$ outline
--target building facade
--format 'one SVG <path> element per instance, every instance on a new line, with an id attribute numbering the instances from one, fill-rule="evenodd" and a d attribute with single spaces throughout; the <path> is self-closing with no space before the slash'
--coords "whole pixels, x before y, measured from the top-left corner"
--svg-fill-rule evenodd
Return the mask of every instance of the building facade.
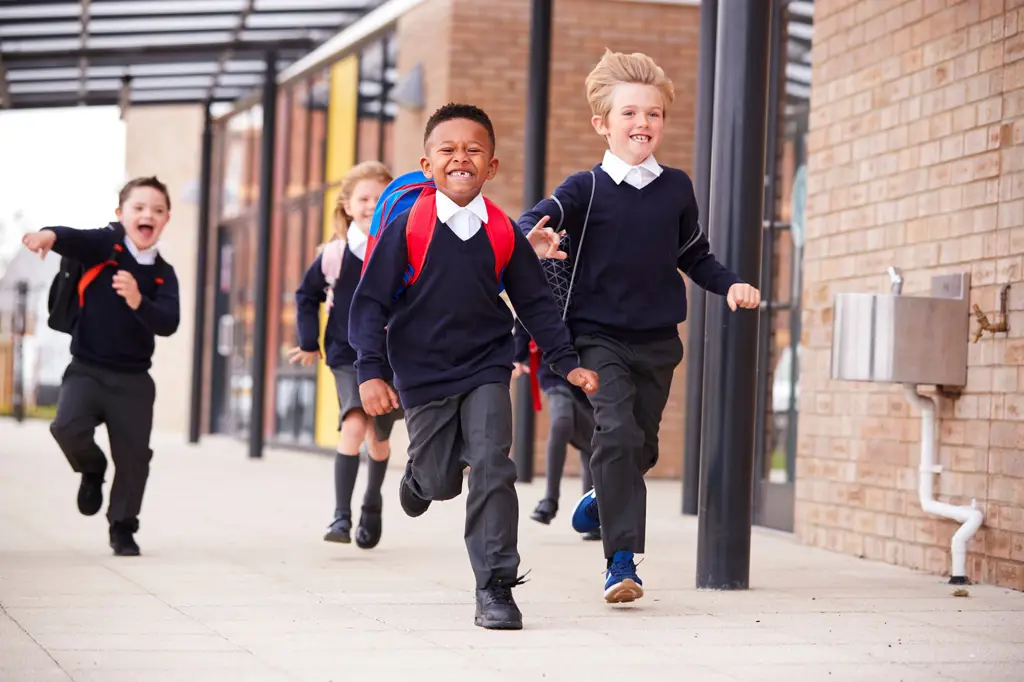
<path id="1" fill-rule="evenodd" d="M 968 546 L 968 575 L 973 579 L 1024 589 L 1024 1 L 990 0 L 851 2 L 817 0 L 815 7 L 813 94 L 808 137 L 807 224 L 803 258 L 803 362 L 796 481 L 796 533 L 803 542 L 933 572 L 949 571 L 949 541 L 958 524 L 922 514 L 918 501 L 919 413 L 894 386 L 829 380 L 833 303 L 837 292 L 887 292 L 889 265 L 903 270 L 905 294 L 927 294 L 933 275 L 963 272 L 971 274 L 970 300 L 993 324 L 1005 318 L 1009 331 L 983 334 L 969 345 L 967 384 L 959 399 L 941 399 L 937 497 L 961 505 L 975 500 L 986 516 L 984 525 Z M 1008 286 L 1005 311 L 1000 296 Z"/>
<path id="2" fill-rule="evenodd" d="M 1007 330 L 969 340 L 968 383 L 957 398 L 942 397 L 937 498 L 961 505 L 976 500 L 986 523 L 969 544 L 968 575 L 974 579 L 1024 590 L 1024 4 L 1019 0 L 776 0 L 773 13 L 761 288 L 766 302 L 760 317 L 757 414 L 734 417 L 757 420 L 755 523 L 791 532 L 802 542 L 948 575 L 949 541 L 958 524 L 923 514 L 917 497 L 921 417 L 897 385 L 832 380 L 831 344 L 836 294 L 888 291 L 890 265 L 902 270 L 905 295 L 926 294 L 933 274 L 970 273 L 972 302 L 994 325 L 1005 319 Z M 270 278 L 267 373 L 266 436 L 278 444 L 334 448 L 337 400 L 326 368 L 298 369 L 286 364 L 286 350 L 295 344 L 293 291 L 331 227 L 330 216 L 340 178 L 357 161 L 380 158 L 398 174 L 415 167 L 422 152 L 422 128 L 429 114 L 447 101 L 472 101 L 494 118 L 501 168 L 487 193 L 515 216 L 523 207 L 523 157 L 530 0 L 425 0 L 398 19 L 384 34 L 357 46 L 309 77 L 281 88 L 278 100 L 270 271 L 255 273 L 262 112 L 258 105 L 232 113 L 216 123 L 204 364 L 203 430 L 244 435 L 251 415 L 255 278 Z M 554 12 L 546 185 L 550 191 L 568 174 L 599 162 L 604 146 L 590 126 L 583 80 L 606 48 L 652 54 L 675 82 L 677 96 L 659 162 L 692 171 L 700 3 L 666 0 L 559 0 Z M 663 423 L 657 477 L 678 477 L 682 471 L 686 372 L 679 366 Z M 542 474 L 546 421 L 542 411 L 536 423 L 536 470 Z"/>

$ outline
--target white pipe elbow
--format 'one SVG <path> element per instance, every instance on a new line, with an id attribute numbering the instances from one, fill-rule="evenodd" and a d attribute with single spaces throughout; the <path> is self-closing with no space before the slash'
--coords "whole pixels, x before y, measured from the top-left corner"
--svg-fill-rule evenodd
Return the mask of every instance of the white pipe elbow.
<path id="1" fill-rule="evenodd" d="M 934 475 L 941 470 L 935 462 L 938 445 L 938 436 L 935 401 L 930 397 L 920 395 L 915 386 L 907 384 L 905 390 L 908 400 L 918 405 L 921 410 L 921 439 L 919 473 L 919 499 L 923 512 L 954 520 L 962 524 L 952 537 L 951 544 L 951 554 L 952 566 L 950 584 L 963 584 L 968 582 L 966 570 L 966 545 L 983 523 L 983 512 L 977 508 L 974 499 L 970 506 L 959 506 L 940 502 L 934 499 Z"/>

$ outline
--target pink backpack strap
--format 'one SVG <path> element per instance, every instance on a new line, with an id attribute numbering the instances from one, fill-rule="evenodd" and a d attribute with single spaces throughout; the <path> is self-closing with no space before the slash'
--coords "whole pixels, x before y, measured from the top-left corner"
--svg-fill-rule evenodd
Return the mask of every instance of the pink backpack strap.
<path id="1" fill-rule="evenodd" d="M 333 294 L 334 284 L 340 276 L 342 263 L 347 243 L 344 239 L 338 239 L 330 242 L 325 245 L 321 254 L 321 270 L 327 283 L 325 290 L 326 294 L 326 303 L 328 310 L 333 306 Z"/>

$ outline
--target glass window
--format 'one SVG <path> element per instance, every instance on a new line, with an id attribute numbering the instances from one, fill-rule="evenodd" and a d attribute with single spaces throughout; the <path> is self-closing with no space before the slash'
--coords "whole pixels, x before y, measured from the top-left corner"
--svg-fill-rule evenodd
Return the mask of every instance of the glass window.
<path id="1" fill-rule="evenodd" d="M 368 45 L 360 55 L 358 97 L 357 162 L 378 159 L 390 167 L 392 162 L 393 124 L 396 108 L 389 95 L 394 86 L 397 72 L 397 40 L 390 34 L 379 41 Z"/>
<path id="2" fill-rule="evenodd" d="M 306 103 L 308 96 L 308 88 L 306 83 L 298 83 L 290 93 L 289 106 L 290 125 L 288 129 L 288 143 L 289 151 L 286 159 L 288 176 L 285 193 L 286 200 L 304 196 L 307 189 L 307 179 L 308 165 L 307 156 L 309 149 L 308 133 L 309 129 L 308 110 Z"/>
<path id="3" fill-rule="evenodd" d="M 309 150 L 308 185 L 310 189 L 321 189 L 324 183 L 327 134 L 327 114 L 329 98 L 329 83 L 328 72 L 324 71 L 314 76 L 307 91 L 307 98 L 306 105 L 309 111 L 309 125 L 310 135 Z"/>
<path id="4" fill-rule="evenodd" d="M 770 483 L 788 483 L 794 481 L 797 439 L 798 381 L 801 353 L 801 280 L 806 192 L 806 141 L 809 119 L 811 83 L 811 42 L 813 35 L 813 1 L 791 1 L 782 6 L 778 52 L 778 73 L 773 79 L 776 114 L 769 117 L 774 137 L 769 146 L 773 156 L 767 162 L 772 172 L 771 195 L 766 197 L 767 225 L 764 244 L 768 258 L 762 285 L 770 299 L 768 334 L 769 362 L 767 366 L 765 434 L 761 470 Z"/>

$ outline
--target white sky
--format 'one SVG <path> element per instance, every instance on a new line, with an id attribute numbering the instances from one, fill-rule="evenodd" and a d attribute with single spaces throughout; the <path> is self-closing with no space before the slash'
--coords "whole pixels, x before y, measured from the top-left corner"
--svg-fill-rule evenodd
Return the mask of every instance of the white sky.
<path id="1" fill-rule="evenodd" d="M 114 219 L 118 191 L 124 182 L 125 168 L 125 130 L 116 107 L 78 107 L 56 109 L 0 111 L 0 221 L 9 223 L 16 212 L 22 212 L 29 226 L 37 228 L 48 225 L 65 225 L 82 228 L 99 227 Z M 11 240 L 19 241 L 20 235 L 4 235 L 0 249 L 9 250 Z"/>

